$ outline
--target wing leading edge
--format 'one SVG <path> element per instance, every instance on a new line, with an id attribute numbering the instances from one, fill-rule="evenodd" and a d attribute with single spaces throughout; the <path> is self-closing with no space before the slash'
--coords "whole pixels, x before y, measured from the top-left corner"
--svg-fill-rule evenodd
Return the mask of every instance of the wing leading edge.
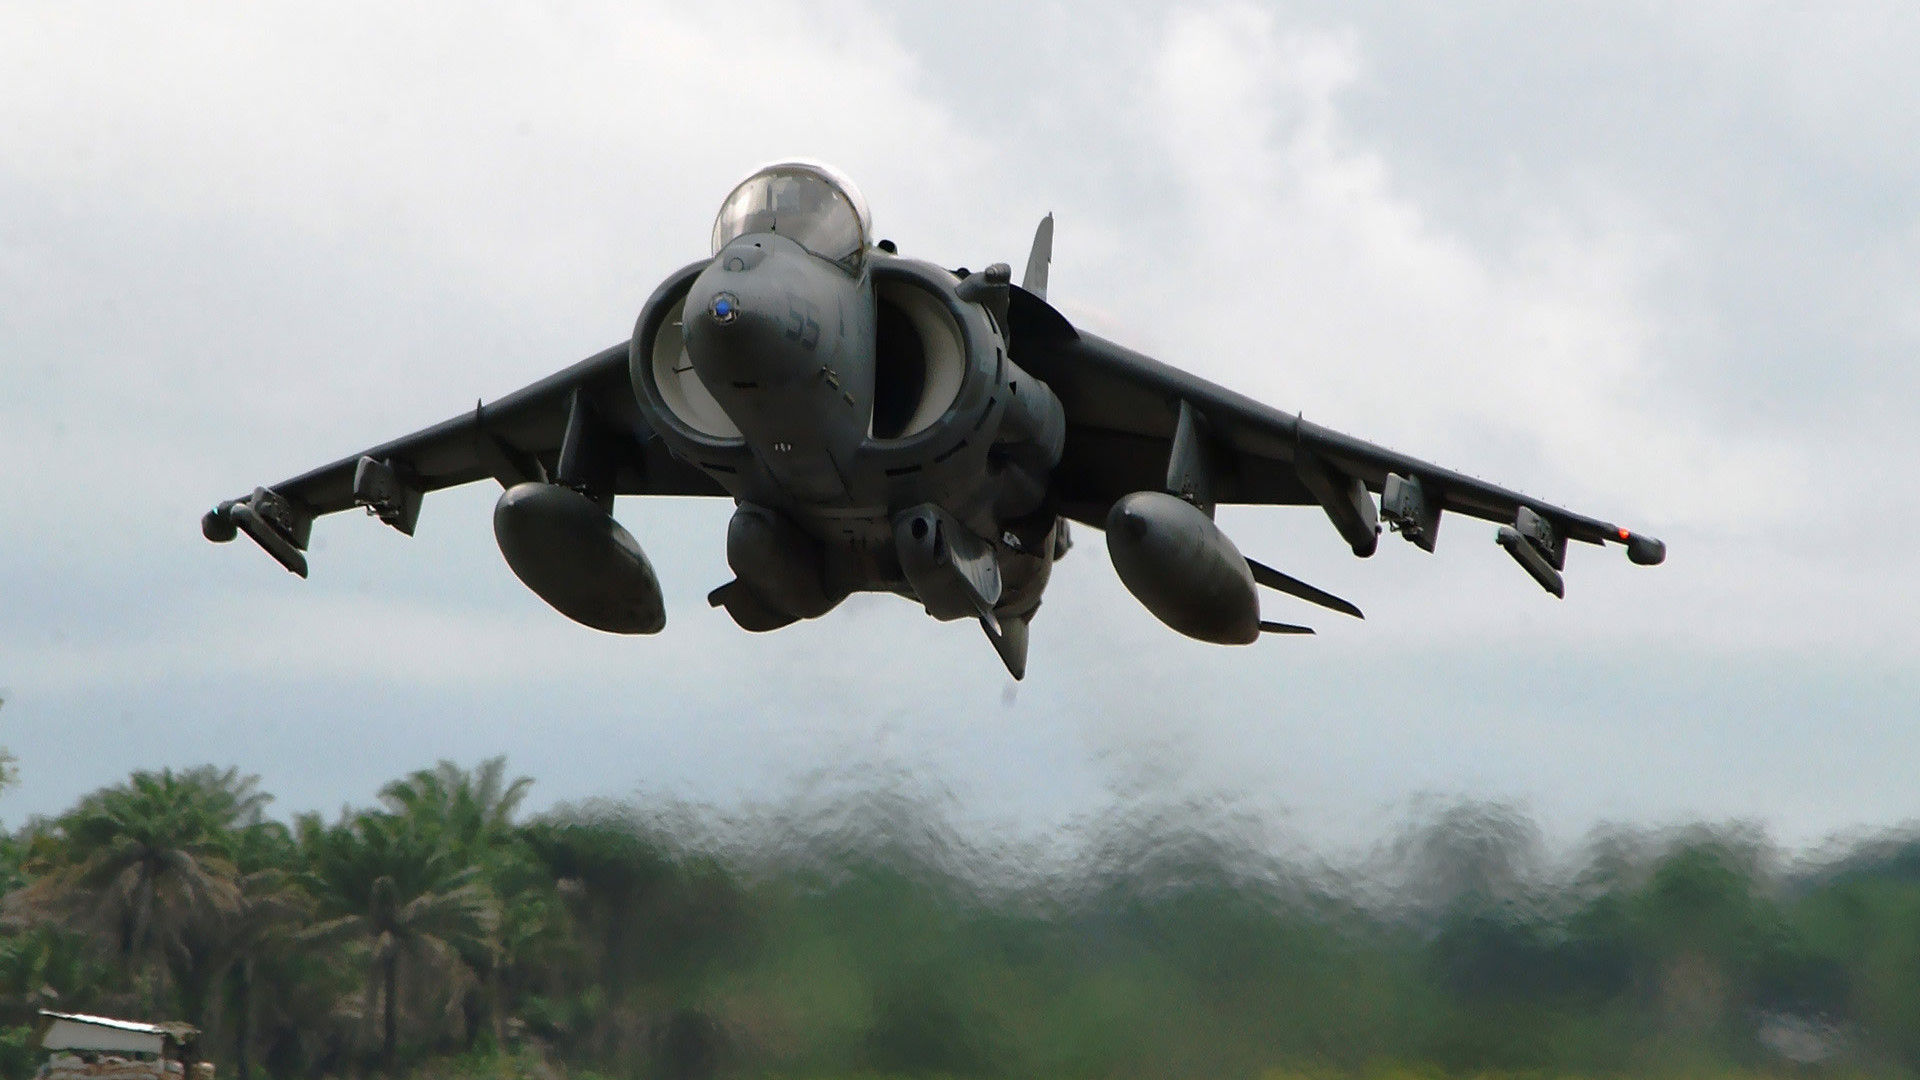
<path id="1" fill-rule="evenodd" d="M 1624 544 L 1633 562 L 1650 566 L 1664 559 L 1664 543 L 1616 524 L 1572 511 L 1307 421 L 1078 329 L 1039 297 L 1016 287 L 1010 305 L 1013 355 L 1022 368 L 1048 384 L 1066 409 L 1068 437 L 1057 485 L 1063 514 L 1101 528 L 1111 504 L 1132 491 L 1165 490 L 1193 498 L 1194 492 L 1176 490 L 1181 457 L 1174 449 L 1185 411 L 1202 431 L 1209 485 L 1204 502 L 1321 506 L 1358 556 L 1373 554 L 1382 522 L 1431 552 L 1442 512 L 1448 510 L 1502 525 L 1499 540 L 1550 591 L 1556 592 L 1566 541 Z M 1372 494 L 1382 495 L 1377 512 Z"/>
<path id="2" fill-rule="evenodd" d="M 386 442 L 238 499 L 224 501 L 202 518 L 205 537 L 222 543 L 243 530 L 291 571 L 306 577 L 305 550 L 314 518 L 358 506 L 410 536 L 425 493 L 492 477 L 504 487 L 527 481 L 550 481 L 575 488 L 604 501 L 617 494 L 719 496 L 726 492 L 699 471 L 673 458 L 642 418 L 628 378 L 628 344 L 623 342 L 495 401 L 400 438 Z"/>

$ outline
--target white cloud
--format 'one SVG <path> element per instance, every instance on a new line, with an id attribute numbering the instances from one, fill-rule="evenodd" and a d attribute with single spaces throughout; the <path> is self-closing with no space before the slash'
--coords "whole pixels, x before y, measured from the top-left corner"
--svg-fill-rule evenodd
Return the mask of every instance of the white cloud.
<path id="1" fill-rule="evenodd" d="M 1390 163 L 1359 139 L 1341 115 L 1340 99 L 1365 73 L 1355 35 L 1286 30 L 1253 9 L 1230 8 L 1175 16 L 1147 103 L 1148 118 L 1179 172 L 1187 249 L 1177 257 L 1199 273 L 1180 309 L 1182 360 L 1267 399 L 1424 456 L 1502 449 L 1521 460 L 1523 475 L 1507 481 L 1546 498 L 1571 501 L 1574 494 L 1612 504 L 1594 511 L 1681 524 L 1729 517 L 1760 523 L 1790 514 L 1801 501 L 1804 465 L 1790 447 L 1726 439 L 1660 405 L 1648 340 L 1658 329 L 1642 298 L 1675 239 L 1639 223 L 1617 194 L 1586 206 L 1544 206 L 1515 201 L 1513 240 L 1495 250 L 1450 230 L 1396 183 Z"/>
<path id="2" fill-rule="evenodd" d="M 16 511 L 0 519 L 0 674 L 35 808 L 52 809 L 128 763 L 230 754 L 308 804 L 470 745 L 505 748 L 569 797 L 678 778 L 696 791 L 738 791 L 831 761 L 902 762 L 957 778 L 970 797 L 1052 822 L 1129 776 L 1253 791 L 1315 830 L 1448 785 L 1526 798 L 1556 815 L 1766 812 L 1771 797 L 1799 830 L 1897 810 L 1844 773 L 1910 765 L 1876 715 L 1911 705 L 1914 688 L 1884 675 L 1919 646 L 1920 579 L 1897 538 L 1920 521 L 1899 495 L 1914 457 L 1897 366 L 1919 337 L 1920 222 L 1876 196 L 1910 189 L 1915 150 L 1907 24 L 1750 17 L 1736 8 L 1636 15 L 1523 44 L 1492 9 L 1452 9 L 1450 35 L 1405 30 L 1406 12 L 1013 8 L 989 18 L 825 4 L 733 6 L 726 16 L 663 4 L 526 9 L 455 6 L 0 8 L 0 436 Z M 193 526 L 205 504 L 493 397 L 621 337 L 658 278 L 704 250 L 709 213 L 745 168 L 790 152 L 831 159 L 862 182 L 884 234 L 949 265 L 1019 258 L 1040 212 L 1059 212 L 1055 298 L 1101 331 L 1286 409 L 1581 509 L 1666 531 L 1675 555 L 1657 572 L 1577 550 L 1565 604 L 1543 599 L 1474 522 L 1449 520 L 1435 557 L 1392 542 L 1369 563 L 1350 559 L 1316 511 L 1229 511 L 1221 518 L 1246 550 L 1361 601 L 1370 622 L 1319 620 L 1320 639 L 1220 651 L 1172 637 L 1118 588 L 1097 535 L 1082 530 L 1037 626 L 1032 679 L 1010 698 L 981 635 L 880 597 L 771 636 L 738 634 L 700 598 L 723 579 L 724 506 L 622 505 L 673 597 L 666 636 L 626 642 L 572 628 L 517 586 L 492 548 L 484 490 L 435 497 L 415 541 L 345 516 L 320 524 L 313 582 L 295 583 L 255 550 L 205 546 Z M 1649 71 L 1663 107 L 1556 138 L 1557 117 L 1591 116 L 1595 60 Z M 1778 701 L 1838 698 L 1823 743 L 1778 714 L 1763 746 L 1742 724 L 1769 704 L 1737 685 L 1778 672 Z M 1679 754 L 1647 760 L 1662 738 L 1718 760 L 1703 786 Z M 1536 95 L 1444 105 L 1483 81 Z M 75 731 L 98 738 L 96 768 L 60 757 Z M 1736 209 L 1698 195 L 1745 171 Z M 1813 396 L 1855 411 L 1839 419 L 1801 407 Z M 1830 776 L 1794 776 L 1789 759 L 1825 762 Z M 1772 143 L 1777 129 L 1798 132 L 1792 163 Z"/>

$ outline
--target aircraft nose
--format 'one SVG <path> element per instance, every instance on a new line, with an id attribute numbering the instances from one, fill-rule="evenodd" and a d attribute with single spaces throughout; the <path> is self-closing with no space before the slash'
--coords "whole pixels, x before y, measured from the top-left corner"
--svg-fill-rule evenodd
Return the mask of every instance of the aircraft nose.
<path id="1" fill-rule="evenodd" d="M 815 354 L 820 341 L 824 311 L 830 298 L 815 280 L 811 257 L 779 249 L 785 238 L 769 236 L 731 244 L 696 279 L 688 293 L 682 325 L 690 357 L 708 385 L 725 384 L 768 388 L 815 375 L 820 363 Z"/>

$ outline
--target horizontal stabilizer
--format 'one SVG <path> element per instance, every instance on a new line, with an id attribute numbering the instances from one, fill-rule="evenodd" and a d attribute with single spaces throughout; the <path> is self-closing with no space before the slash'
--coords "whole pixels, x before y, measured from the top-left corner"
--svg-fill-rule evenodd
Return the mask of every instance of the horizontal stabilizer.
<path id="1" fill-rule="evenodd" d="M 1313 635 L 1317 632 L 1310 627 L 1262 620 L 1259 624 L 1260 630 L 1264 633 L 1291 635 Z"/>
<path id="2" fill-rule="evenodd" d="M 1256 583 L 1339 612 L 1363 619 L 1364 615 L 1358 607 L 1347 601 L 1249 558 L 1246 562 L 1251 570 Z"/>

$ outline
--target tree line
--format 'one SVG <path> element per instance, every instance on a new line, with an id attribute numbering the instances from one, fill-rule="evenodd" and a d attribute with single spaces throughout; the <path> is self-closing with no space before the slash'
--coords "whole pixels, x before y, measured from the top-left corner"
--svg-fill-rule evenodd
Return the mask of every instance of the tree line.
<path id="1" fill-rule="evenodd" d="M 1367 859 L 1343 867 L 1277 855 L 1243 821 L 1208 805 L 1129 806 L 1085 826 L 1069 851 L 969 839 L 931 803 L 888 790 L 853 791 L 806 806 L 730 816 L 688 807 L 598 804 L 521 817 L 529 783 L 495 759 L 468 770 L 447 762 L 388 783 L 373 806 L 275 820 L 256 778 L 214 767 L 138 772 L 0 840 L 0 1074 L 31 1076 L 39 1008 L 191 1022 L 204 1031 L 200 1054 L 239 1080 L 376 1075 L 621 1075 L 1255 1076 L 1271 1072 L 1642 1075 L 1697 1070 L 1908 1075 L 1920 1070 L 1920 839 L 1885 835 L 1815 859 L 1787 860 L 1751 828 L 1603 832 L 1574 854 L 1554 857 L 1524 818 L 1502 807 L 1462 803 L 1436 812 Z"/>

